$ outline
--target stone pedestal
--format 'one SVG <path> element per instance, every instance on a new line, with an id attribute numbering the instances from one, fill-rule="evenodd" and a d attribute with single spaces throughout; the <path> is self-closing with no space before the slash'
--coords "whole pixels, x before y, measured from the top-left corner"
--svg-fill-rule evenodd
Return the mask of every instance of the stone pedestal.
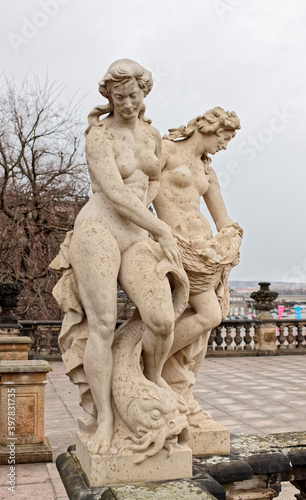
<path id="1" fill-rule="evenodd" d="M 263 323 L 256 329 L 256 333 L 254 337 L 255 346 L 255 350 L 264 351 L 276 351 L 276 323 L 271 323 L 272 317 L 270 311 L 275 307 L 274 300 L 278 297 L 278 293 L 269 290 L 270 283 L 266 282 L 260 282 L 260 291 L 252 292 L 250 298 L 255 300 L 255 307 L 258 312 L 257 319 L 262 320 L 269 320 L 269 323 Z"/>
<path id="2" fill-rule="evenodd" d="M 50 446 L 44 436 L 44 396 L 47 373 L 51 368 L 46 361 L 2 360 L 0 364 L 0 404 L 1 408 L 0 419 L 0 464 L 7 464 L 10 459 L 14 458 L 15 463 L 23 463 L 49 461 L 53 461 L 53 454 Z"/>
<path id="3" fill-rule="evenodd" d="M 70 500 L 78 498 L 94 499 L 99 498 L 103 499 L 114 498 L 119 500 L 136 499 L 182 498 L 186 500 L 206 499 L 231 500 L 271 500 L 278 497 L 281 490 L 281 483 L 290 481 L 301 492 L 295 496 L 300 499 L 306 498 L 306 432 L 300 432 L 257 435 L 231 434 L 231 455 L 199 456 L 193 456 L 193 475 L 180 480 L 164 481 L 153 481 L 131 482 L 127 484 L 111 484 L 106 486 L 96 487 L 88 486 L 84 473 L 76 456 L 74 447 L 69 447 L 68 451 L 57 458 L 56 463 Z"/>
<path id="4" fill-rule="evenodd" d="M 198 427 L 190 426 L 190 437 L 187 444 L 191 449 L 193 455 L 225 455 L 230 454 L 230 431 L 212 419 L 206 422 L 204 427 Z"/>
<path id="5" fill-rule="evenodd" d="M 187 478 L 192 476 L 192 453 L 189 447 L 185 445 L 173 445 L 173 453 L 169 457 L 167 451 L 163 449 L 152 457 L 148 457 L 145 461 L 139 464 L 135 464 L 135 454 L 127 451 L 121 453 L 113 454 L 110 452 L 106 455 L 90 455 L 82 439 L 81 433 L 77 433 L 76 446 L 76 455 L 83 470 L 86 474 L 91 487 L 113 484 L 129 483 L 136 482 L 153 481 L 172 480 L 182 478 Z"/>
<path id="6" fill-rule="evenodd" d="M 255 350 L 266 351 L 276 351 L 277 348 L 276 343 L 276 323 L 262 323 L 256 330 L 256 338 L 254 338 L 255 342 Z M 265 319 L 263 318 L 258 316 L 258 319 Z"/>
<path id="7" fill-rule="evenodd" d="M 12 335 L 0 335 L 0 360 L 28 360 L 28 354 L 29 346 L 32 341 L 29 337 Z"/>

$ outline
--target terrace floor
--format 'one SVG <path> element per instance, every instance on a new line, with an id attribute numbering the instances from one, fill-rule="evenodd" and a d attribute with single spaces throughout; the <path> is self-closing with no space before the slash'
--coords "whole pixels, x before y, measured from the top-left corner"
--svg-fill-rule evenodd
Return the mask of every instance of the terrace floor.
<path id="1" fill-rule="evenodd" d="M 306 431 L 306 357 L 299 355 L 289 355 L 285 356 L 253 357 L 210 358 L 205 360 L 197 379 L 194 392 L 202 407 L 211 413 L 214 419 L 228 428 L 231 432 L 253 434 L 298 431 Z M 55 457 L 66 451 L 68 446 L 75 443 L 75 435 L 77 427 L 76 418 L 81 415 L 81 409 L 78 404 L 78 390 L 66 377 L 63 362 L 51 362 L 52 370 L 48 375 L 49 382 L 46 387 L 45 408 L 45 433 L 53 449 Z M 68 498 L 54 463 L 22 464 L 16 466 L 16 492 L 8 492 L 7 476 L 8 466 L 1 466 L 0 500 L 28 500 L 34 498 L 48 500 L 63 500 Z M 278 498 L 282 500 L 294 500 L 294 494 L 299 492 L 288 483 L 284 483 L 282 492 Z"/>

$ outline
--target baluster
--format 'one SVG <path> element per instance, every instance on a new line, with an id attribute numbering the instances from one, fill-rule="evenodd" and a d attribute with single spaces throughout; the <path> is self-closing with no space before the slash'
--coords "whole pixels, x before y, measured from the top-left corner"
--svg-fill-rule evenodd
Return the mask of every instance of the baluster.
<path id="1" fill-rule="evenodd" d="M 279 325 L 276 324 L 275 328 L 276 340 L 276 349 L 279 349 L 280 344 L 279 339 L 280 332 Z"/>
<path id="2" fill-rule="evenodd" d="M 40 349 L 40 334 L 39 330 L 35 324 L 33 327 L 33 350 L 34 350 L 36 355 L 39 353 Z"/>
<path id="3" fill-rule="evenodd" d="M 246 345 L 245 346 L 245 350 L 248 351 L 252 350 L 251 341 L 252 343 L 252 337 L 250 333 L 251 331 L 252 326 L 250 324 L 246 324 L 245 327 L 245 335 L 244 340 Z"/>
<path id="4" fill-rule="evenodd" d="M 303 331 L 304 325 L 303 325 L 300 323 L 298 323 L 297 330 L 297 338 L 296 336 L 297 344 L 297 348 L 303 348 L 303 344 L 304 338 Z"/>
<path id="5" fill-rule="evenodd" d="M 29 344 L 29 353 L 28 351 L 29 359 L 30 359 L 37 353 L 36 344 L 35 326 L 33 326 L 31 327 L 25 331 L 25 328 L 23 329 L 21 335 L 23 335 L 27 336 L 31 338 L 32 342 L 33 343 Z"/>
<path id="6" fill-rule="evenodd" d="M 213 342 L 215 341 L 216 333 L 216 329 L 213 329 L 210 334 L 208 341 L 208 344 L 207 351 L 211 351 L 215 350 L 213 348 Z"/>
<path id="7" fill-rule="evenodd" d="M 295 336 L 294 334 L 296 326 L 295 328 L 295 325 L 290 324 L 292 325 L 288 325 L 288 334 L 287 338 L 289 346 L 288 344 L 288 348 L 290 349 L 294 349 L 296 348 L 295 341 Z"/>
<path id="8" fill-rule="evenodd" d="M 51 354 L 60 354 L 59 346 L 58 342 L 59 330 L 57 327 L 51 327 Z"/>
<path id="9" fill-rule="evenodd" d="M 41 356 L 45 356 L 51 353 L 51 337 L 50 333 L 46 328 L 42 327 L 40 327 L 39 329 L 38 327 L 39 339 L 39 353 Z"/>
<path id="10" fill-rule="evenodd" d="M 241 325 L 237 325 L 236 328 L 236 334 L 234 340 L 236 344 L 235 349 L 238 350 L 242 350 L 243 348 L 242 344 L 241 346 L 242 340 L 241 332 L 242 328 L 242 326 Z"/>
<path id="11" fill-rule="evenodd" d="M 221 332 L 222 334 L 222 328 L 223 327 L 219 326 L 216 328 L 216 332 L 215 341 L 217 345 L 216 346 L 216 350 L 218 351 L 223 350 L 222 344 L 223 342 L 223 338 Z"/>
<path id="12" fill-rule="evenodd" d="M 226 326 L 226 330 L 225 343 L 226 343 L 225 350 L 232 350 L 234 349 L 232 345 L 231 346 L 233 339 L 231 333 L 233 326 Z"/>
<path id="13" fill-rule="evenodd" d="M 285 329 L 285 325 L 281 324 L 279 326 L 279 343 L 280 341 L 279 349 L 285 350 L 286 348 L 287 350 L 287 345 L 284 345 L 285 340 L 286 342 Z"/>
<path id="14" fill-rule="evenodd" d="M 254 346 L 255 350 L 259 350 L 260 348 L 259 337 L 260 339 L 259 334 L 260 326 L 257 324 L 255 324 L 254 329 L 254 336 L 253 338 L 254 342 Z"/>

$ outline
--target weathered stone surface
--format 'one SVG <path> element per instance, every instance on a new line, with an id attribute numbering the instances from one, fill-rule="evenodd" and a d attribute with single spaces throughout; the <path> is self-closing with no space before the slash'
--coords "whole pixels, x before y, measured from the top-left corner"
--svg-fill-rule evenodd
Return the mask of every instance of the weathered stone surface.
<path id="1" fill-rule="evenodd" d="M 0 404 L 1 408 L 0 419 L 0 446 L 8 448 L 11 454 L 16 454 L 17 446 L 24 445 L 24 448 L 18 448 L 18 453 L 22 461 L 26 460 L 30 462 L 35 461 L 35 456 L 39 460 L 44 457 L 48 460 L 52 459 L 52 453 L 50 456 L 50 447 L 44 438 L 44 391 L 46 382 L 46 374 L 51 369 L 47 361 L 11 360 L 0 361 Z M 7 457 L 5 451 L 2 447 L 2 456 Z"/>
<path id="2" fill-rule="evenodd" d="M 154 483 L 136 484 L 120 486 L 112 486 L 111 490 L 116 496 L 117 500 L 151 500 L 172 498 L 176 500 L 212 500 L 216 498 L 209 493 L 190 481 L 182 480 L 180 481 L 176 481 L 158 484 Z"/>
<path id="3" fill-rule="evenodd" d="M 0 360 L 27 360 L 28 356 L 29 344 L 33 341 L 29 337 L 23 336 L 0 335 Z"/>
<path id="4" fill-rule="evenodd" d="M 106 455 L 111 448 L 116 447 L 120 427 L 121 440 L 129 434 L 124 446 L 132 451 L 139 461 L 148 460 L 164 448 L 169 451 L 174 443 L 183 444 L 188 440 L 187 408 L 183 405 L 162 378 L 162 369 L 173 342 L 174 322 L 186 308 L 189 292 L 188 279 L 180 263 L 180 252 L 169 227 L 146 208 L 156 195 L 159 186 L 161 145 L 160 135 L 144 116 L 144 98 L 151 90 L 153 82 L 151 73 L 134 61 L 123 59 L 112 64 L 99 85 L 100 93 L 109 100 L 108 104 L 96 107 L 89 115 L 89 126 L 86 132 L 86 158 L 92 182 L 93 195 L 77 216 L 73 232 L 68 233 L 59 254 L 50 266 L 64 275 L 53 291 L 65 315 L 59 342 L 68 373 L 74 382 L 79 384 L 84 415 L 78 422 L 89 452 L 93 457 Z M 117 279 L 137 309 L 130 323 L 122 325 L 113 343 L 117 311 Z M 148 231 L 154 236 L 156 241 L 151 240 Z"/>
<path id="5" fill-rule="evenodd" d="M 16 464 L 37 463 L 46 462 L 52 462 L 54 458 L 53 452 L 49 442 L 47 438 L 45 438 L 43 443 L 33 444 L 30 443 L 26 444 L 17 444 L 14 448 L 14 458 Z M 10 455 L 10 451 L 7 446 L 0 445 L 0 465 L 7 465 Z"/>
<path id="6" fill-rule="evenodd" d="M 256 332 L 256 337 L 255 350 L 259 350 L 265 352 L 274 352 L 277 350 L 276 341 L 276 326 L 268 323 L 261 323 L 258 328 Z"/>
<path id="7" fill-rule="evenodd" d="M 2 360 L 0 363 L 0 370 L 2 374 L 10 374 L 9 377 L 13 376 L 13 374 L 23 373 L 25 374 L 46 373 L 50 371 L 51 369 L 50 365 L 44 360 L 29 360 L 25 364 L 23 360 Z M 20 383 L 26 383 L 26 379 L 24 377 L 20 379 Z M 15 379 L 17 380 L 18 375 Z"/>
<path id="8" fill-rule="evenodd" d="M 206 421 L 205 426 L 203 423 L 203 427 L 198 427 L 190 426 L 190 437 L 187 444 L 191 449 L 194 456 L 199 455 L 225 455 L 230 453 L 230 431 L 212 419 Z"/>
<path id="9" fill-rule="evenodd" d="M 234 481 L 242 481 L 250 479 L 254 476 L 254 472 L 251 466 L 246 462 L 238 457 L 231 455 L 227 456 L 213 456 L 193 457 L 193 478 L 201 478 L 203 472 L 208 474 L 216 480 L 217 482 L 222 484 Z"/>
<path id="10" fill-rule="evenodd" d="M 62 277 L 54 289 L 53 294 L 65 314 L 59 341 L 68 375 L 80 387 L 80 401 L 85 414 L 78 420 L 80 431 L 76 449 L 78 457 L 93 486 L 115 480 L 132 481 L 146 479 L 170 479 L 189 476 L 191 472 L 190 450 L 185 445 L 189 437 L 189 425 L 192 429 L 190 443 L 194 453 L 229 453 L 229 432 L 211 421 L 206 424 L 207 416 L 192 396 L 192 386 L 206 352 L 210 331 L 229 313 L 228 278 L 230 271 L 239 261 L 239 251 L 243 230 L 227 214 L 215 172 L 211 167 L 209 155 L 225 149 L 240 127 L 240 122 L 236 114 L 217 107 L 190 121 L 186 128 L 172 129 L 162 145 L 159 133 L 144 116 L 144 99 L 153 86 L 152 74 L 133 60 L 123 59 L 113 63 L 99 84 L 99 90 L 109 103 L 97 106 L 88 116 L 89 126 L 86 132 L 86 156 L 93 194 L 77 216 L 73 231 L 68 232 L 58 255 L 51 264 L 51 268 L 62 273 Z M 117 309 L 117 281 L 135 305 L 135 315 L 115 332 Z M 203 196 L 218 232 L 214 237 L 207 220 L 200 211 L 200 201 Z M 146 208 L 155 200 L 158 217 Z"/>
<path id="11" fill-rule="evenodd" d="M 90 486 L 97 486 L 121 483 L 127 483 L 151 480 L 154 481 L 190 477 L 192 473 L 192 454 L 190 449 L 185 445 L 174 445 L 171 457 L 164 449 L 141 463 L 135 463 L 135 454 L 127 451 L 115 454 L 109 453 L 102 455 L 93 455 L 88 452 L 86 445 L 80 438 L 80 433 L 78 433 L 76 444 L 76 455 L 88 479 Z"/>
<path id="12" fill-rule="evenodd" d="M 218 500 L 225 500 L 225 492 L 227 500 L 259 500 L 276 498 L 281 490 L 281 481 L 289 481 L 301 490 L 301 500 L 305 491 L 306 471 L 306 460 L 302 461 L 303 453 L 299 458 L 300 465 L 291 464 L 290 470 L 284 470 L 284 463 L 280 457 L 295 451 L 296 444 L 301 443 L 297 447 L 300 452 L 305 446 L 305 432 L 297 433 L 269 434 L 262 436 L 253 435 L 249 436 L 236 434 L 233 438 L 233 447 L 235 447 L 235 455 L 221 456 L 209 456 L 193 457 L 193 476 L 182 481 L 188 484 L 203 488 Z M 58 458 L 65 465 L 58 467 L 65 482 L 65 469 L 78 470 L 79 479 L 86 483 L 86 477 L 82 471 L 75 457 L 73 449 L 70 449 L 70 453 Z M 126 489 L 123 485 L 118 488 L 118 492 L 143 492 L 152 491 L 152 482 L 147 483 L 129 485 Z M 255 471 L 247 460 L 251 457 L 257 458 L 261 457 L 260 469 L 254 461 Z M 153 484 L 153 489 L 159 487 L 161 482 Z M 90 491 L 98 491 L 100 488 L 86 488 Z M 269 462 L 272 456 L 274 462 L 272 468 Z M 109 486 L 109 490 L 102 490 L 109 493 L 114 486 Z M 276 460 L 280 460 L 279 465 L 275 466 Z M 279 452 L 281 444 L 283 453 Z M 275 469 L 280 472 L 270 472 Z M 69 460 L 64 458 L 69 455 Z M 275 448 L 278 452 L 274 453 Z M 70 459 L 70 465 L 67 465 Z M 69 495 L 70 499 L 74 497 Z"/>
<path id="13" fill-rule="evenodd" d="M 222 485 L 209 475 L 202 471 L 201 472 L 201 473 L 197 475 L 198 474 L 194 471 L 196 470 L 193 465 L 193 482 L 201 487 L 219 500 L 226 500 L 226 492 Z M 193 460 L 194 462 L 194 457 Z"/>
<path id="14" fill-rule="evenodd" d="M 280 485 L 269 485 L 269 478 L 265 475 L 263 476 L 255 476 L 251 479 L 246 481 L 240 482 L 235 482 L 231 484 L 225 485 L 226 492 L 226 496 L 227 500 L 271 500 L 279 495 Z"/>
<path id="15" fill-rule="evenodd" d="M 306 435 L 298 432 L 296 433 L 285 433 L 262 435 L 249 436 L 243 435 L 233 435 L 232 440 L 232 453 L 241 456 L 253 469 L 255 474 L 272 473 L 283 473 L 292 469 L 292 464 L 300 465 L 306 455 L 303 446 L 306 446 Z"/>
<path id="16" fill-rule="evenodd" d="M 169 129 L 169 134 L 163 137 L 162 146 L 162 167 L 160 188 L 153 203 L 159 218 L 168 224 L 176 238 L 181 252 L 183 266 L 188 276 L 190 287 L 189 306 L 176 324 L 173 343 L 167 360 L 163 369 L 163 376 L 170 386 L 185 400 L 189 410 L 189 421 L 195 422 L 197 418 L 201 419 L 201 412 L 191 393 L 197 373 L 206 354 L 210 331 L 219 325 L 229 312 L 229 297 L 227 281 L 230 271 L 239 261 L 239 249 L 243 232 L 239 225 L 229 217 L 220 190 L 216 174 L 212 167 L 210 155 L 226 149 L 240 127 L 240 121 L 234 112 L 225 111 L 218 106 L 191 120 L 185 127 Z M 216 227 L 217 233 L 214 237 L 208 220 L 200 210 L 201 201 L 205 202 Z"/>
<path id="17" fill-rule="evenodd" d="M 202 481 L 198 480 L 185 479 L 176 481 L 159 481 L 135 482 L 131 484 L 109 485 L 102 487 L 90 487 L 86 476 L 81 468 L 78 460 L 76 457 L 74 447 L 70 447 L 67 453 L 61 455 L 57 458 L 56 463 L 66 489 L 68 495 L 71 500 L 85 499 L 90 500 L 113 500 L 114 496 L 119 500 L 137 499 L 141 500 L 155 498 L 172 498 L 184 500 L 211 500 L 216 499 L 221 500 L 225 500 L 225 492 L 223 488 L 211 478 L 206 475 L 202 476 Z"/>

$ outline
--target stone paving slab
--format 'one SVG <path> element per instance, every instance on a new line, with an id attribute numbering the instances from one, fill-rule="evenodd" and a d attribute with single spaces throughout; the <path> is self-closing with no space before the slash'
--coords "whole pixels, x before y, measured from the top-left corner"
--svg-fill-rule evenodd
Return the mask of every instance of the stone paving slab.
<path id="1" fill-rule="evenodd" d="M 233 433 L 244 433 L 248 434 L 302 431 L 306 431 L 306 358 L 301 355 L 232 358 L 209 358 L 205 360 L 198 376 L 195 392 L 200 405 L 211 413 L 216 421 L 222 423 L 227 420 L 226 427 Z M 51 362 L 52 370 L 47 376 L 49 383 L 46 387 L 45 412 L 45 435 L 49 440 L 54 452 L 55 458 L 60 454 L 67 451 L 68 446 L 75 444 L 77 417 L 81 415 L 81 409 L 78 404 L 78 391 L 65 374 L 64 364 L 60 362 Z M 7 476 L 8 466 L 0 466 L 0 500 L 28 500 L 32 498 L 47 500 L 67 500 L 67 496 L 56 468 L 55 464 L 28 464 L 16 466 L 16 492 L 10 493 L 7 489 Z M 297 490 L 288 483 L 284 483 L 282 492 L 278 498 L 282 500 L 293 500 Z"/>

